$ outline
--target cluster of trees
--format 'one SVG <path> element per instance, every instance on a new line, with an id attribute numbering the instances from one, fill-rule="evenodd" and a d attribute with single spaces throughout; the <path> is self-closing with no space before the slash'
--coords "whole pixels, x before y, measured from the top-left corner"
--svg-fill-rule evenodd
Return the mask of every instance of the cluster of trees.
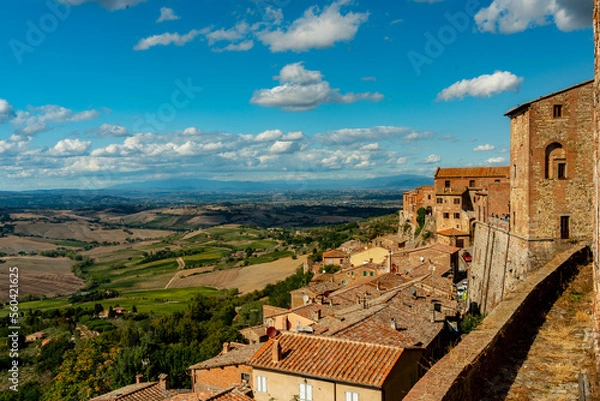
<path id="1" fill-rule="evenodd" d="M 144 252 L 143 259 L 138 264 L 143 264 L 159 260 L 173 258 L 202 253 L 207 250 L 204 248 L 185 249 L 179 250 L 172 250 L 168 247 L 166 248 L 155 252 L 147 253 Z"/>
<path id="2" fill-rule="evenodd" d="M 289 306 L 291 301 L 289 291 L 308 284 L 312 276 L 299 269 L 295 274 L 284 280 L 266 287 L 262 290 L 239 296 L 236 290 L 230 290 L 225 295 L 215 297 L 197 296 L 192 300 L 184 311 L 156 317 L 139 314 L 131 314 L 126 318 L 121 319 L 119 324 L 108 324 L 99 336 L 88 340 L 73 342 L 71 336 L 78 337 L 77 324 L 85 324 L 91 329 L 107 321 L 94 318 L 97 312 L 102 309 L 100 303 L 93 309 L 84 309 L 80 307 L 48 311 L 29 311 L 24 314 L 22 325 L 24 334 L 54 327 L 62 334 L 40 350 L 38 354 L 25 352 L 29 356 L 21 362 L 26 366 L 35 366 L 36 382 L 23 383 L 17 399 L 12 391 L 0 392 L 0 401 L 9 400 L 31 401 L 72 400 L 85 400 L 120 387 L 133 383 L 136 374 L 144 374 L 146 380 L 156 380 L 160 373 L 168 373 L 173 388 L 191 388 L 190 378 L 186 370 L 189 366 L 217 355 L 222 349 L 222 342 L 242 341 L 238 329 L 261 323 L 263 303 L 284 307 Z M 23 351 L 27 348 L 23 342 Z"/>

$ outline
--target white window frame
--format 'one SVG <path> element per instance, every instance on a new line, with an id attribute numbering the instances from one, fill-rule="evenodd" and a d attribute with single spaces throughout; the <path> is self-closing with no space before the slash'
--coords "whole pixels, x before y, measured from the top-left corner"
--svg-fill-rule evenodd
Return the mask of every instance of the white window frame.
<path id="1" fill-rule="evenodd" d="M 356 392 L 346 391 L 345 394 L 345 401 L 359 401 L 359 394 Z"/>
<path id="2" fill-rule="evenodd" d="M 312 394 L 312 385 L 310 384 L 304 383 L 300 383 L 299 386 L 299 401 L 312 401 L 313 399 Z"/>
<path id="3" fill-rule="evenodd" d="M 256 376 L 256 391 L 259 393 L 267 393 L 267 378 L 264 376 Z"/>

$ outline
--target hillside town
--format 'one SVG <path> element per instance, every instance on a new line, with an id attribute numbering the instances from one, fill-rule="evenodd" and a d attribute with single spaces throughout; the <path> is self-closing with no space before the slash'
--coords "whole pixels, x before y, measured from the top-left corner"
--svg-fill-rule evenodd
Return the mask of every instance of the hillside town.
<path id="1" fill-rule="evenodd" d="M 521 105 L 505 113 L 511 120 L 511 166 L 493 167 L 436 168 L 432 186 L 422 186 L 404 194 L 398 234 L 377 237 L 368 243 L 350 241 L 323 253 L 322 260 L 314 264 L 305 263 L 304 270 L 315 274 L 306 287 L 291 291 L 291 308 L 263 306 L 263 323 L 240 331 L 247 343 L 227 342 L 218 356 L 188 367 L 192 389 L 174 390 L 169 388 L 167 374 L 161 375 L 159 382 L 143 382 L 141 374 L 135 383 L 91 400 L 232 400 L 383 400 L 401 400 L 422 376 L 460 339 L 459 322 L 467 313 L 488 313 L 527 276 L 568 246 L 591 243 L 592 237 L 592 205 L 594 186 L 591 164 L 593 157 L 593 81 L 588 81 Z"/>

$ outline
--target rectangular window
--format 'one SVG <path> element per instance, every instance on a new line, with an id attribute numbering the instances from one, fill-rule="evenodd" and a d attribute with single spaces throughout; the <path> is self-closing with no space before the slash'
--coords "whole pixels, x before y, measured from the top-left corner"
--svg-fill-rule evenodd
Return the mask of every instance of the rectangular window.
<path id="1" fill-rule="evenodd" d="M 498 179 L 494 180 L 494 183 L 500 183 L 500 181 L 501 180 Z"/>
<path id="2" fill-rule="evenodd" d="M 460 205 L 461 203 L 461 199 L 459 198 L 454 198 L 454 204 Z"/>
<path id="3" fill-rule="evenodd" d="M 566 163 L 558 163 L 558 167 L 557 176 L 558 179 L 566 179 Z"/>
<path id="4" fill-rule="evenodd" d="M 460 219 L 460 213 L 454 213 L 454 218 L 456 219 Z"/>
<path id="5" fill-rule="evenodd" d="M 241 380 L 246 383 L 249 383 L 250 381 L 250 374 L 246 373 L 241 373 Z"/>
<path id="6" fill-rule="evenodd" d="M 554 118 L 558 118 L 562 117 L 562 105 L 554 105 L 553 110 L 553 116 Z"/>
<path id="7" fill-rule="evenodd" d="M 359 401 L 359 397 L 358 393 L 354 392 L 346 391 L 345 394 L 345 401 Z"/>
<path id="8" fill-rule="evenodd" d="M 561 239 L 568 239 L 569 237 L 569 216 L 561 216 L 560 221 L 560 233 Z"/>
<path id="9" fill-rule="evenodd" d="M 475 180 L 470 180 L 469 183 L 469 187 L 474 187 L 475 185 Z"/>
<path id="10" fill-rule="evenodd" d="M 267 378 L 263 376 L 256 376 L 256 388 L 257 392 L 262 393 L 266 393 L 267 391 Z"/>
<path id="11" fill-rule="evenodd" d="M 299 400 L 302 401 L 312 401 L 312 385 L 304 383 L 300 383 L 299 388 Z"/>
<path id="12" fill-rule="evenodd" d="M 445 188 L 450 188 L 450 182 L 451 181 L 447 180 L 445 182 Z"/>
<path id="13" fill-rule="evenodd" d="M 428 195 L 428 200 L 431 200 L 431 195 Z"/>
<path id="14" fill-rule="evenodd" d="M 443 217 L 444 219 L 448 219 L 449 217 L 449 213 L 443 213 Z"/>
<path id="15" fill-rule="evenodd" d="M 437 200 L 437 204 L 441 204 L 443 203 L 443 199 L 440 197 L 438 197 Z"/>

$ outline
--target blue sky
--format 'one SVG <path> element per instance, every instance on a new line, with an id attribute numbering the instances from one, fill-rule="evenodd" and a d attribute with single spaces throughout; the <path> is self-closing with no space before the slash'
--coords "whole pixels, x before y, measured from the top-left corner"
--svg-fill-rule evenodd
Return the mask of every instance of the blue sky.
<path id="1" fill-rule="evenodd" d="M 360 178 L 411 173 L 431 176 L 437 166 L 508 165 L 509 122 L 503 113 L 521 103 L 592 78 L 593 64 L 592 0 L 335 0 L 23 0 L 4 2 L 0 32 L 0 184 L 3 190 L 50 188 L 99 188 L 113 184 L 156 179 L 194 178 L 250 180 L 338 178 Z"/>

